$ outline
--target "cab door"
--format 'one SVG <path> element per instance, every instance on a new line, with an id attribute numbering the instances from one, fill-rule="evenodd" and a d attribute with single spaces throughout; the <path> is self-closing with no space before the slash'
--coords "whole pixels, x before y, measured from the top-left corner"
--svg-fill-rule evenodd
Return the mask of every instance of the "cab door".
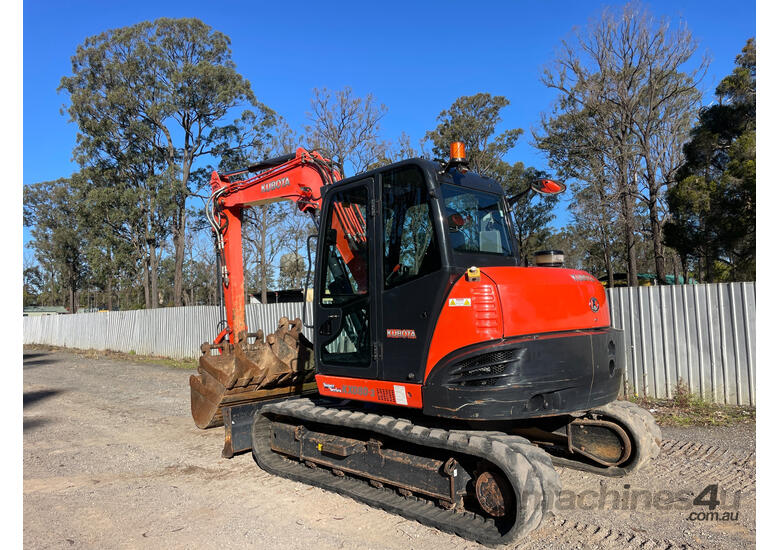
<path id="1" fill-rule="evenodd" d="M 373 291 L 376 277 L 373 219 L 371 212 L 374 201 L 374 178 L 367 178 L 351 184 L 340 185 L 325 196 L 319 236 L 320 249 L 315 282 L 316 288 L 314 310 L 315 351 L 318 369 L 321 374 L 359 378 L 376 379 L 378 374 L 378 360 L 375 346 L 377 330 L 377 308 L 373 303 L 376 299 Z"/>
<path id="2" fill-rule="evenodd" d="M 434 222 L 434 201 L 422 170 L 417 164 L 406 164 L 381 173 L 381 212 L 379 237 L 381 272 L 377 283 L 379 299 L 377 306 L 382 309 L 379 330 L 382 380 L 421 384 L 423 380 L 428 347 L 445 293 L 449 287 L 449 274 L 442 266 L 441 234 Z"/>

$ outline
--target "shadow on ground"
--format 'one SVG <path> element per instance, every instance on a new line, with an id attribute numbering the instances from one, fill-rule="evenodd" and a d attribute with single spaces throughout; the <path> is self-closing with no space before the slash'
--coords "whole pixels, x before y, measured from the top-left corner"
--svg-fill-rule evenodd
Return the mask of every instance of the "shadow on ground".
<path id="1" fill-rule="evenodd" d="M 27 370 L 39 367 L 45 365 L 54 363 L 56 361 L 49 359 L 42 359 L 38 360 L 26 361 L 23 365 L 23 370 Z"/>
<path id="2" fill-rule="evenodd" d="M 24 392 L 23 397 L 23 407 L 27 408 L 26 407 L 44 399 L 52 397 L 60 393 L 62 393 L 61 390 L 41 390 L 39 391 Z"/>
<path id="3" fill-rule="evenodd" d="M 23 423 L 23 432 L 26 432 L 44 425 L 50 422 L 48 419 L 44 418 L 37 417 L 35 418 L 24 418 Z"/>
<path id="4" fill-rule="evenodd" d="M 41 353 L 27 353 L 23 355 L 23 369 L 29 369 L 38 367 L 44 365 L 51 364 L 55 363 L 55 359 L 46 356 L 49 354 Z"/>

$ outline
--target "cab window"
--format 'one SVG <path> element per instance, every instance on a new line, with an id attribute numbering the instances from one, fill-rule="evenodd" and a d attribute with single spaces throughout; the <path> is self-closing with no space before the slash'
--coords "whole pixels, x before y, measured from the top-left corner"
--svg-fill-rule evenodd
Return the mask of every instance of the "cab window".
<path id="1" fill-rule="evenodd" d="M 433 220 L 423 173 L 418 166 L 408 166 L 398 169 L 392 170 L 382 174 L 382 197 L 384 244 L 383 280 L 385 289 L 393 288 L 438 270 L 441 266 L 440 254 L 433 228 Z"/>
<path id="2" fill-rule="evenodd" d="M 475 190 L 449 184 L 443 184 L 442 191 L 444 199 L 446 220 L 450 245 L 454 252 L 488 254 L 502 256 L 511 256 L 513 252 L 509 243 L 507 220 L 500 195 Z"/>

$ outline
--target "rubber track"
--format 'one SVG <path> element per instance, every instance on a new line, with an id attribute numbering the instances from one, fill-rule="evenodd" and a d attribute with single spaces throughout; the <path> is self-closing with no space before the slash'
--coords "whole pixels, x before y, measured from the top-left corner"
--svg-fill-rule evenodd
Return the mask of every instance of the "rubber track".
<path id="1" fill-rule="evenodd" d="M 632 443 L 632 454 L 627 465 L 606 468 L 556 456 L 552 456 L 553 463 L 562 466 L 607 476 L 618 477 L 627 475 L 641 468 L 659 455 L 662 442 L 661 431 L 650 412 L 629 401 L 614 401 L 606 405 L 588 411 L 588 416 L 594 418 L 604 418 L 616 421 L 627 430 Z"/>
<path id="2" fill-rule="evenodd" d="M 506 544 L 526 535 L 538 527 L 544 518 L 550 514 L 560 491 L 560 480 L 547 454 L 524 438 L 499 432 L 433 429 L 415 425 L 406 419 L 316 405 L 310 398 L 300 398 L 266 405 L 256 413 L 252 431 L 253 455 L 260 468 L 276 475 L 323 488 L 450 533 L 491 546 Z M 312 422 L 368 431 L 413 444 L 446 450 L 487 460 L 502 470 L 514 488 L 516 502 L 525 501 L 529 505 L 517 508 L 513 524 L 501 531 L 495 521 L 472 512 L 443 509 L 427 499 L 402 496 L 389 487 L 375 488 L 363 479 L 348 476 L 338 477 L 323 468 L 310 469 L 301 463 L 279 455 L 270 449 L 270 425 L 276 415 L 303 422 Z"/>

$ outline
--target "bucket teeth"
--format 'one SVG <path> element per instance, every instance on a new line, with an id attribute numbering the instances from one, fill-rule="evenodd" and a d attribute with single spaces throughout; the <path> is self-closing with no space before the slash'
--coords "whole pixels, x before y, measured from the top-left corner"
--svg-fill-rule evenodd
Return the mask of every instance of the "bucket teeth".
<path id="1" fill-rule="evenodd" d="M 227 395 L 233 403 L 242 393 L 290 386 L 314 380 L 313 345 L 301 334 L 302 324 L 300 319 L 290 320 L 284 316 L 279 321 L 276 331 L 265 338 L 262 331 L 248 334 L 244 331 L 239 334 L 235 345 L 225 344 L 218 346 L 205 344 L 200 348 L 203 353 L 199 360 L 198 375 L 190 378 L 192 415 L 197 425 L 202 428 L 213 425 L 221 407 L 224 403 Z M 212 355 L 212 350 L 219 348 L 219 355 Z"/>

